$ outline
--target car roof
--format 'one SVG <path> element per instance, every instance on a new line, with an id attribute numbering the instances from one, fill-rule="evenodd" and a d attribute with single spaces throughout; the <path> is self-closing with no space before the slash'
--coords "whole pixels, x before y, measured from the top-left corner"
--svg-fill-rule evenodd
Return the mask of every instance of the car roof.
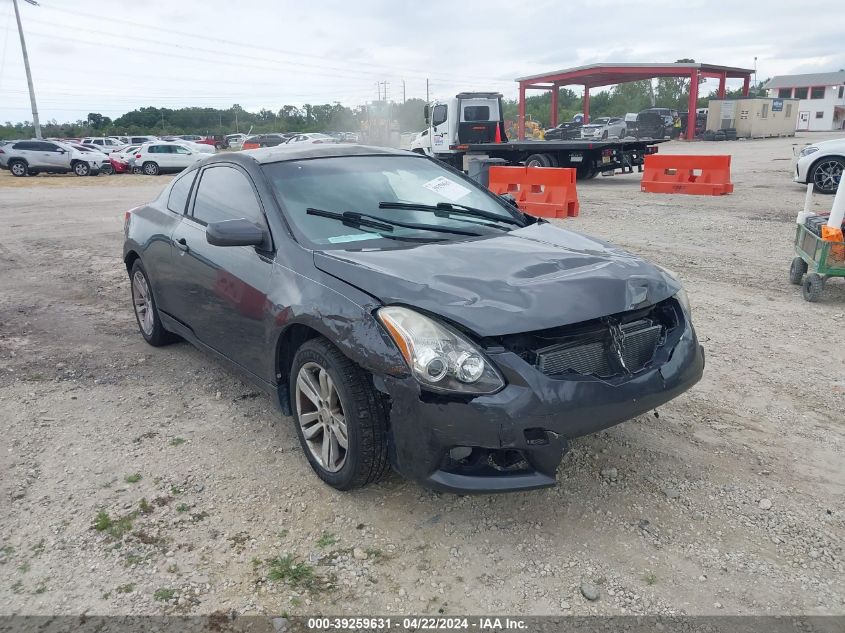
<path id="1" fill-rule="evenodd" d="M 304 144 L 296 144 L 256 149 L 239 152 L 213 155 L 213 160 L 206 159 L 210 162 L 223 162 L 230 161 L 238 162 L 251 160 L 262 164 L 316 158 L 354 156 L 390 155 L 422 157 L 421 155 L 408 151 L 389 148 L 354 144 L 324 144 L 320 145 Z"/>

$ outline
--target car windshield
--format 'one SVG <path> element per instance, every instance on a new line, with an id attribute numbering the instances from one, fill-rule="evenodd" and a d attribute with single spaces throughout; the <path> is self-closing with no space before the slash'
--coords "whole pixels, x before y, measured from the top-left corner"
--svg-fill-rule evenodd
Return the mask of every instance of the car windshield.
<path id="1" fill-rule="evenodd" d="M 401 239 L 455 240 L 468 238 L 464 236 L 406 227 L 397 227 L 388 232 L 365 226 L 351 226 L 335 219 L 307 213 L 308 208 L 336 213 L 353 212 L 406 224 L 415 223 L 451 229 L 467 229 L 482 235 L 500 235 L 502 231 L 514 228 L 514 218 L 519 215 L 483 188 L 425 158 L 408 156 L 347 156 L 265 164 L 263 168 L 278 196 L 282 206 L 298 237 L 316 249 L 345 248 L 379 248 L 403 246 Z M 475 208 L 502 218 L 502 223 L 489 219 L 438 211 L 434 212 L 438 204 Z M 385 203 L 408 203 L 432 208 L 384 208 Z"/>

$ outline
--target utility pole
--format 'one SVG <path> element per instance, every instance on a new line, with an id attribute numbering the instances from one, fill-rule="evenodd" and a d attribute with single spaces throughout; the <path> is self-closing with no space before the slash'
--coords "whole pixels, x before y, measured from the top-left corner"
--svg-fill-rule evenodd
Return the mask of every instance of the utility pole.
<path id="1" fill-rule="evenodd" d="M 429 80 L 427 77 L 426 82 L 426 103 L 429 103 Z"/>
<path id="2" fill-rule="evenodd" d="M 32 78 L 22 25 L 17 0 L 13 0 L 13 4 L 17 23 L 28 86 L 36 138 L 41 140 L 42 136 Z M 35 0 L 24 0 L 35 6 L 39 6 Z"/>
<path id="3" fill-rule="evenodd" d="M 406 84 L 404 78 L 402 81 L 403 106 L 405 104 L 406 100 Z"/>
<path id="4" fill-rule="evenodd" d="M 755 97 L 756 95 L 757 87 L 758 83 L 757 74 L 757 56 L 754 56 L 754 75 L 755 93 Z"/>

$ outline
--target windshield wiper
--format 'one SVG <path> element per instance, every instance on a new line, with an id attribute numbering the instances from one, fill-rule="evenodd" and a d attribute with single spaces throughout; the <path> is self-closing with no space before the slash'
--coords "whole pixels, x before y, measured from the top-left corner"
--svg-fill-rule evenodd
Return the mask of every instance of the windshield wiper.
<path id="1" fill-rule="evenodd" d="M 308 207 L 305 214 L 329 218 L 340 221 L 345 225 L 354 228 L 359 228 L 363 226 L 377 229 L 383 231 L 392 232 L 394 227 L 389 224 L 370 219 L 362 216 L 361 214 L 347 211 L 345 212 L 334 212 Z"/>
<path id="2" fill-rule="evenodd" d="M 386 209 L 401 209 L 427 211 L 434 212 L 437 217 L 448 217 L 451 215 L 463 215 L 473 217 L 482 218 L 497 222 L 511 224 L 521 227 L 525 226 L 524 222 L 511 217 L 503 216 L 495 213 L 456 203 L 450 203 L 442 202 L 435 205 L 420 204 L 416 203 L 392 202 L 387 202 L 383 201 L 379 203 L 379 208 Z"/>
<path id="3" fill-rule="evenodd" d="M 342 221 L 345 225 L 357 228 L 364 226 L 392 232 L 394 226 L 404 228 L 468 236 L 480 236 L 481 234 L 470 230 L 425 224 L 403 222 L 364 213 L 352 212 L 334 212 L 311 208 L 307 208 L 305 213 L 335 219 Z"/>

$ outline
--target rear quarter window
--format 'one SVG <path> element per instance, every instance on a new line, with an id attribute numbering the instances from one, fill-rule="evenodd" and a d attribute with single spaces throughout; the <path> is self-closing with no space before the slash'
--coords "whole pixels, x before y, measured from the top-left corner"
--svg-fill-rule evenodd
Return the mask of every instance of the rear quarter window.
<path id="1" fill-rule="evenodd" d="M 179 214 L 184 214 L 190 192 L 196 175 L 196 171 L 192 171 L 176 179 L 171 187 L 167 202 L 167 208 L 172 211 Z"/>
<path id="2" fill-rule="evenodd" d="M 464 121 L 468 122 L 481 121 L 488 121 L 490 118 L 490 110 L 489 106 L 483 105 L 478 105 L 474 106 L 465 106 L 463 111 L 464 117 Z"/>

